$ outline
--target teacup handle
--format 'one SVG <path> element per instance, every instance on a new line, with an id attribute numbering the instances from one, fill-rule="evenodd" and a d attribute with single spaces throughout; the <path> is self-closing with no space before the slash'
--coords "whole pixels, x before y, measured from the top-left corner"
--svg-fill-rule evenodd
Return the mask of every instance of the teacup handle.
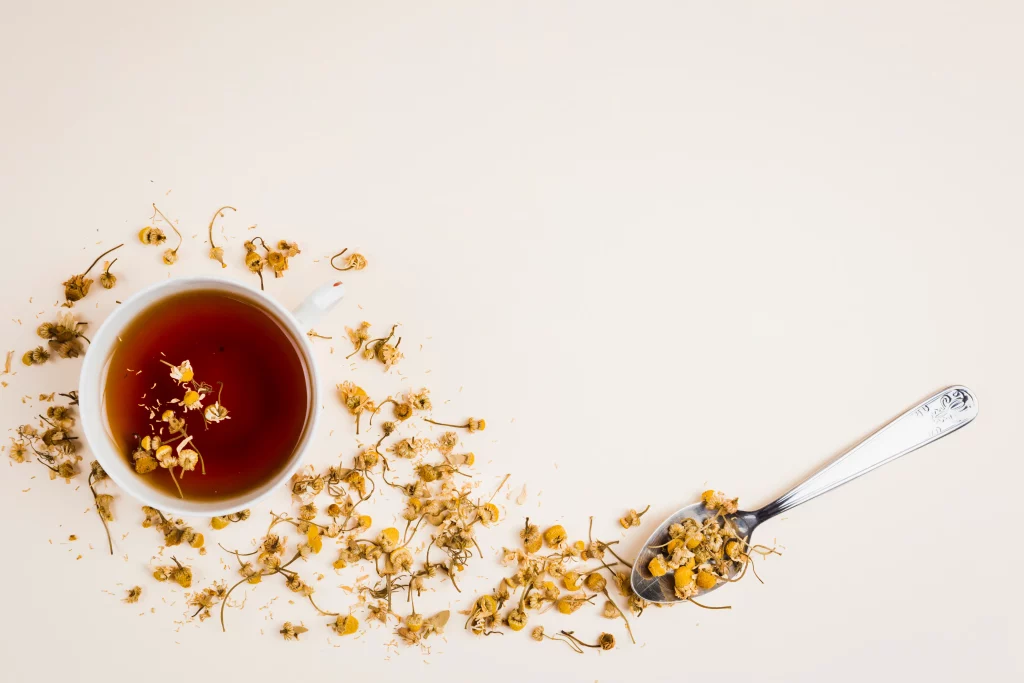
<path id="1" fill-rule="evenodd" d="M 292 311 L 300 326 L 306 329 L 310 328 L 315 324 L 344 297 L 345 291 L 342 282 L 338 281 L 321 286 L 308 295 L 297 308 Z"/>

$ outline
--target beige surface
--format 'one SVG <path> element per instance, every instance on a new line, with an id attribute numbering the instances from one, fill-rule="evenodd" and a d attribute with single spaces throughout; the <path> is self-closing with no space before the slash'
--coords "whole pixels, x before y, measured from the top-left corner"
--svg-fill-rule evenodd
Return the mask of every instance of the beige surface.
<path id="1" fill-rule="evenodd" d="M 170 274 L 222 272 L 204 256 L 203 231 L 213 208 L 228 202 L 241 210 L 225 222 L 234 278 L 245 225 L 304 247 L 287 278 L 269 283 L 272 294 L 290 306 L 331 273 L 322 257 L 345 246 L 361 248 L 373 265 L 350 278 L 351 297 L 319 332 L 336 335 L 358 320 L 404 323 L 404 378 L 349 367 L 319 343 L 330 382 L 359 377 L 377 395 L 426 382 L 448 415 L 485 415 L 492 426 L 472 440 L 487 487 L 507 472 L 531 493 L 523 508 L 502 498 L 511 522 L 483 537 L 486 550 L 510 543 L 524 513 L 584 534 L 588 514 L 607 538 L 624 508 L 652 503 L 649 520 L 688 502 L 708 483 L 759 505 L 887 418 L 947 383 L 965 383 L 980 395 L 981 417 L 967 429 L 776 521 L 759 533 L 787 549 L 760 568 L 766 586 L 750 579 L 715 595 L 734 604 L 732 611 L 651 610 L 634 624 L 641 645 L 583 657 L 520 633 L 473 640 L 458 620 L 429 656 L 385 650 L 390 632 L 372 628 L 357 640 L 328 638 L 322 619 L 271 585 L 254 590 L 223 636 L 214 622 L 181 624 L 184 597 L 144 577 L 158 536 L 140 528 L 136 504 L 119 497 L 116 558 L 108 557 L 86 490 L 46 480 L 38 465 L 2 466 L 0 508 L 5 525 L 0 646 L 4 680 L 322 680 L 371 674 L 411 680 L 558 678 L 565 680 L 679 679 L 684 669 L 717 680 L 1010 680 L 1021 673 L 1019 625 L 1021 554 L 1010 519 L 1022 471 L 1016 426 L 1021 413 L 1022 90 L 1024 12 L 1018 2 L 866 3 L 490 3 L 213 3 L 6 3 L 0 28 L 0 207 L 3 350 L 29 348 L 37 314 L 52 314 L 60 280 L 146 223 L 152 200 L 187 228 L 181 262 L 169 272 L 137 242 L 121 250 L 118 289 L 93 295 L 78 310 L 94 325 L 133 289 Z M 74 386 L 78 363 L 18 370 L 0 394 L 4 430 L 33 414 L 19 397 Z M 318 463 L 355 450 L 350 423 L 328 404 Z M 540 622 L 589 634 L 622 628 L 593 615 L 565 621 L 547 614 Z M 503 571 L 492 556 L 467 571 L 467 592 L 493 586 Z M 209 539 L 245 545 L 271 508 L 284 509 L 284 493 L 249 525 Z M 285 643 L 275 633 L 286 618 L 311 627 L 306 643 Z M 213 551 L 197 563 L 197 584 L 227 576 Z M 349 605 L 329 571 L 318 596 L 335 608 Z M 426 609 L 466 605 L 446 586 L 422 602 Z M 119 603 L 120 591 L 139 581 L 147 591 L 138 607 Z M 647 527 L 622 538 L 633 553 Z"/>

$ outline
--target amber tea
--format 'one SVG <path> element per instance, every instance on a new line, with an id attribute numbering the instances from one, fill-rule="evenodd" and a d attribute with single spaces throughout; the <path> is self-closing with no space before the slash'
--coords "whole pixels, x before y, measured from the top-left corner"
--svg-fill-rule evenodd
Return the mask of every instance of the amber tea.
<path id="1" fill-rule="evenodd" d="M 310 414 L 310 376 L 296 341 L 274 315 L 252 301 L 218 290 L 197 290 L 174 295 L 143 311 L 122 333 L 111 357 L 105 384 L 104 409 L 111 437 L 139 475 L 162 491 L 191 500 L 202 501 L 231 498 L 251 491 L 281 472 L 300 443 Z"/>

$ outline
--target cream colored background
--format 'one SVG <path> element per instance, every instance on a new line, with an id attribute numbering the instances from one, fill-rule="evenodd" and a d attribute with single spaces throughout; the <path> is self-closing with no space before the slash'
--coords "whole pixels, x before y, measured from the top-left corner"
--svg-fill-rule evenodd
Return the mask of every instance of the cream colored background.
<path id="1" fill-rule="evenodd" d="M 214 622 L 181 624 L 184 597 L 144 576 L 158 536 L 139 527 L 138 506 L 122 496 L 116 503 L 117 556 L 108 557 L 86 490 L 47 480 L 38 465 L 3 466 L 0 505 L 5 524 L 0 642 L 4 680 L 330 680 L 375 675 L 404 680 L 660 680 L 700 674 L 717 680 L 1013 679 L 1020 674 L 1020 552 L 1011 514 L 1019 489 L 1021 230 L 1023 8 L 1015 2 L 639 3 L 549 2 L 100 3 L 4 3 L 0 25 L 0 207 L 3 349 L 28 349 L 39 314 L 51 316 L 62 279 L 120 240 L 117 290 L 98 291 L 75 309 L 95 327 L 122 296 L 160 277 L 221 271 L 205 257 L 204 228 L 214 208 L 228 202 L 241 209 L 224 222 L 233 277 L 242 278 L 240 241 L 250 223 L 271 239 L 297 239 L 304 251 L 268 290 L 287 305 L 333 275 L 323 257 L 347 245 L 364 251 L 372 266 L 345 279 L 352 294 L 319 332 L 336 335 L 358 320 L 403 324 L 403 377 L 349 364 L 318 342 L 328 381 L 358 378 L 376 395 L 426 383 L 439 401 L 438 416 L 486 415 L 490 427 L 471 441 L 488 488 L 506 472 L 531 495 L 523 508 L 500 496 L 511 521 L 484 536 L 486 549 L 510 543 L 524 513 L 583 535 L 589 514 L 607 539 L 624 509 L 652 503 L 651 524 L 710 484 L 759 505 L 893 415 L 948 383 L 966 383 L 981 397 L 981 417 L 967 429 L 778 520 L 758 533 L 785 545 L 786 554 L 761 565 L 764 587 L 751 579 L 718 593 L 734 610 L 652 609 L 633 625 L 641 645 L 627 646 L 620 625 L 591 616 L 539 622 L 619 636 L 619 650 L 582 657 L 519 633 L 472 640 L 457 617 L 430 655 L 385 649 L 391 631 L 371 628 L 358 639 L 328 638 L 323 619 L 270 584 L 250 592 L 246 609 L 230 611 L 226 636 Z M 20 396 L 75 386 L 78 362 L 18 370 L 0 394 L 4 430 L 32 416 Z M 132 238 L 155 202 L 186 229 L 181 262 L 170 271 Z M 336 403 L 326 405 L 318 464 L 354 454 L 354 434 Z M 491 556 L 467 571 L 467 591 L 493 586 L 503 571 Z M 247 525 L 207 538 L 246 546 L 284 493 Z M 198 586 L 228 575 L 213 552 L 196 562 Z M 286 618 L 311 627 L 304 643 L 285 643 L 275 633 Z M 329 572 L 317 595 L 328 608 L 349 605 Z M 445 585 L 421 604 L 430 610 L 467 603 Z M 146 590 L 138 607 L 119 603 L 123 589 L 140 581 Z M 622 537 L 631 554 L 651 525 Z"/>

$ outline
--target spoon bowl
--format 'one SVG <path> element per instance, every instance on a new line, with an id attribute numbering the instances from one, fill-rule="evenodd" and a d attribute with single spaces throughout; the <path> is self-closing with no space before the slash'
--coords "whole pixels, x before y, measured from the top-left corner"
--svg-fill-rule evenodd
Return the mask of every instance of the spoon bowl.
<path id="1" fill-rule="evenodd" d="M 738 511 L 728 517 L 735 526 L 738 536 L 750 542 L 753 531 L 763 522 L 831 490 L 905 454 L 931 443 L 970 423 L 979 414 L 976 396 L 964 386 L 953 386 L 934 395 L 902 414 L 819 470 L 775 501 L 755 511 Z M 675 592 L 674 576 L 671 571 L 660 577 L 653 577 L 648 568 L 649 563 L 669 540 L 669 526 L 690 517 L 699 523 L 716 514 L 700 502 L 680 509 L 661 524 L 645 543 L 634 563 L 631 575 L 631 588 L 642 599 L 656 603 L 670 603 L 680 601 Z M 697 594 L 703 596 L 726 583 L 720 580 L 715 586 Z"/>

